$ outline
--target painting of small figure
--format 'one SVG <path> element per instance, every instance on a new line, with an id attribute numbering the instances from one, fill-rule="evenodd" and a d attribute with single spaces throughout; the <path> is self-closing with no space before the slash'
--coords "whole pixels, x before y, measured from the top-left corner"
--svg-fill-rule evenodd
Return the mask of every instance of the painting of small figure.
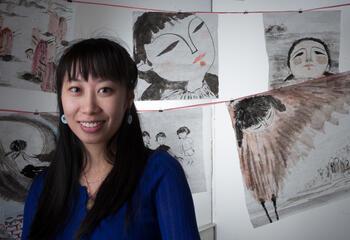
<path id="1" fill-rule="evenodd" d="M 192 193 L 207 192 L 207 186 L 206 182 L 207 178 L 205 168 L 206 164 L 210 170 L 211 156 L 211 130 L 209 126 L 205 127 L 203 125 L 204 120 L 203 116 L 210 120 L 211 116 L 208 112 L 203 113 L 201 108 L 196 109 L 183 109 L 179 111 L 149 112 L 140 112 L 141 129 L 143 130 L 144 142 L 149 149 L 166 151 L 176 159 L 180 163 L 184 170 Z"/>
<path id="2" fill-rule="evenodd" d="M 350 149 L 350 72 L 346 72 L 306 81 L 252 96 L 231 101 L 228 107 L 236 137 L 239 160 L 246 191 L 246 202 L 251 221 L 254 227 L 277 221 L 290 215 L 339 198 L 349 196 L 350 184 L 350 171 L 349 167 Z"/>
<path id="3" fill-rule="evenodd" d="M 148 148 L 150 149 L 151 147 L 151 138 L 149 132 L 145 131 L 142 132 L 142 133 L 144 145 Z"/>
<path id="4" fill-rule="evenodd" d="M 134 42 L 134 58 L 137 64 L 139 72 L 139 84 L 137 90 L 139 100 L 162 100 L 216 98 L 218 97 L 217 56 L 217 16 L 210 14 L 180 13 L 140 12 L 134 12 L 133 40 Z"/>
<path id="5" fill-rule="evenodd" d="M 263 15 L 265 31 L 266 46 L 269 62 L 269 84 L 270 88 L 276 88 L 301 82 L 307 80 L 327 76 L 338 72 L 339 64 L 340 28 L 340 11 L 323 11 L 321 12 L 295 13 L 268 13 Z"/>
<path id="6" fill-rule="evenodd" d="M 173 151 L 172 152 L 171 147 L 166 144 L 167 138 L 166 134 L 163 132 L 159 132 L 155 135 L 155 139 L 158 146 L 157 146 L 156 150 L 161 150 L 166 151 L 171 155 L 176 158 L 177 158 Z"/>
<path id="7" fill-rule="evenodd" d="M 195 160 L 195 155 L 194 157 L 195 152 L 193 140 L 190 136 L 188 136 L 190 133 L 190 129 L 186 126 L 182 126 L 177 130 L 177 134 L 180 141 L 180 153 L 187 165 L 191 165 L 193 164 Z"/>
<path id="8" fill-rule="evenodd" d="M 53 0 L 31 1 L 0 1 L 0 67 L 1 71 L 0 82 L 0 86 L 43 91 L 48 92 L 56 92 L 54 80 L 55 64 L 56 56 L 65 49 L 68 44 L 73 38 L 74 9 L 73 4 L 62 0 Z"/>
<path id="9" fill-rule="evenodd" d="M 8 27 L 3 27 L 3 18 L 0 14 L 0 57 L 1 57 L 3 61 L 10 61 L 12 58 L 12 54 L 11 56 L 13 44 L 13 34 L 12 30 Z"/>
<path id="10" fill-rule="evenodd" d="M 56 116 L 49 114 L 23 114 L 8 112 L 4 112 L 0 114 L 0 130 L 1 134 L 0 139 L 0 226 L 6 239 L 20 239 L 21 227 L 23 215 L 23 206 L 26 195 L 33 178 L 49 167 L 50 157 L 54 152 L 54 148 L 56 144 L 57 135 L 56 126 L 59 124 Z"/>

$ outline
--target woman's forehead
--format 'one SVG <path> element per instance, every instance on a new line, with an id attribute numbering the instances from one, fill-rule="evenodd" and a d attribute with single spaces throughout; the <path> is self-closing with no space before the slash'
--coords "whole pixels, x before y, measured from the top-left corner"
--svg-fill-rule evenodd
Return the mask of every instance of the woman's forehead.
<path id="1" fill-rule="evenodd" d="M 100 77 L 101 76 L 93 76 L 90 72 L 87 77 L 88 78 L 84 78 L 83 74 L 78 72 L 77 72 L 74 74 L 68 75 L 68 72 L 66 72 L 64 79 L 64 80 L 69 82 L 73 81 L 84 82 L 90 81 L 99 82 L 106 82 L 108 81 L 116 83 L 118 82 L 112 80 L 112 79 Z"/>

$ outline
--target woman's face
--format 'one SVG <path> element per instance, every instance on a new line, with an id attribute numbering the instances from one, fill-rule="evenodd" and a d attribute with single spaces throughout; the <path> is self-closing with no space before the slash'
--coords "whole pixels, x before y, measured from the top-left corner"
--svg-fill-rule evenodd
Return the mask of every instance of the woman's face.
<path id="1" fill-rule="evenodd" d="M 197 80 L 202 81 L 204 76 L 214 62 L 215 55 L 214 44 L 208 28 L 202 19 L 196 16 L 192 15 L 182 19 L 175 20 L 170 23 L 167 22 L 162 30 L 153 35 L 151 43 L 144 45 L 148 60 L 152 63 L 152 69 L 163 78 L 170 81 L 193 81 Z"/>
<path id="2" fill-rule="evenodd" d="M 300 78 L 304 79 L 311 78 L 317 78 L 323 76 L 327 69 L 329 57 L 323 45 L 322 44 L 312 40 L 306 40 L 297 44 L 291 54 L 289 61 L 291 71 L 295 78 L 299 79 Z"/>
<path id="3" fill-rule="evenodd" d="M 107 143 L 120 127 L 127 108 L 131 106 L 133 98 L 132 94 L 128 93 L 126 87 L 123 86 L 113 81 L 97 78 L 89 77 L 86 82 L 79 74 L 77 79 L 73 79 L 72 81 L 68 81 L 68 76 L 66 74 L 62 88 L 62 92 L 61 99 L 64 113 L 70 128 L 86 147 L 90 145 L 100 145 L 101 147 L 105 147 Z"/>

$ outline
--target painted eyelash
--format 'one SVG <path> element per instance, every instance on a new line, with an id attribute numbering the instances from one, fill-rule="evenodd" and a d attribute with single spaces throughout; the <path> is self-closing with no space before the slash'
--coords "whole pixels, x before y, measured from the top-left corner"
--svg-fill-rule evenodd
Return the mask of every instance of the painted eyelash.
<path id="1" fill-rule="evenodd" d="M 176 41 L 172 43 L 168 46 L 161 52 L 157 55 L 157 57 L 163 55 L 163 54 L 168 52 L 175 48 L 179 41 L 178 39 L 177 41 Z"/>
<path id="2" fill-rule="evenodd" d="M 299 56 L 303 55 L 303 52 L 301 52 L 297 54 L 293 57 L 293 59 Z"/>
<path id="3" fill-rule="evenodd" d="M 319 51 L 315 51 L 316 54 L 319 55 L 327 55 L 325 54 L 324 53 Z"/>
<path id="4" fill-rule="evenodd" d="M 193 31 L 192 33 L 194 33 L 201 29 L 204 24 L 204 21 L 202 21 Z"/>

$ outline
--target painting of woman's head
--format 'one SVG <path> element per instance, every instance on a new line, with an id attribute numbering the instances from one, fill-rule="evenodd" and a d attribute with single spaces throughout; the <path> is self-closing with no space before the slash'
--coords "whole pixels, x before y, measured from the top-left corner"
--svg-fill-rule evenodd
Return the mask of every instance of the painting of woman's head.
<path id="1" fill-rule="evenodd" d="M 273 89 L 294 84 L 313 79 L 331 75 L 339 71 L 340 29 L 340 25 L 341 15 L 340 11 L 314 11 L 316 12 L 290 13 L 269 13 L 263 14 L 264 27 L 267 53 L 269 64 L 269 87 Z"/>
<path id="2" fill-rule="evenodd" d="M 209 28 L 204 20 L 198 15 L 191 13 L 169 13 L 147 12 L 138 16 L 134 24 L 134 58 L 138 66 L 140 74 L 140 78 L 151 85 L 148 90 L 153 89 L 157 92 L 163 92 L 169 89 L 176 91 L 191 92 L 195 92 L 202 88 L 207 74 L 214 65 L 216 54 L 214 38 Z"/>
<path id="3" fill-rule="evenodd" d="M 302 38 L 295 41 L 292 45 L 289 51 L 287 64 L 290 70 L 291 74 L 286 80 L 292 79 L 311 79 L 329 75 L 330 73 L 328 72 L 331 64 L 331 59 L 328 47 L 321 39 L 315 38 L 307 37 L 309 38 Z"/>

